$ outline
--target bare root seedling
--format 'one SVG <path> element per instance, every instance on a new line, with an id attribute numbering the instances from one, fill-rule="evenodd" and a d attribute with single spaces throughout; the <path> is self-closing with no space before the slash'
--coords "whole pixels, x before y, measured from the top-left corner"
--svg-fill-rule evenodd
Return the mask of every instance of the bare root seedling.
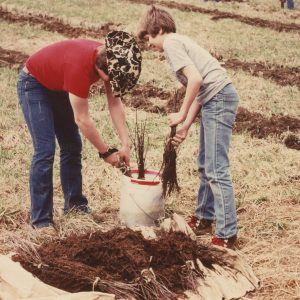
<path id="1" fill-rule="evenodd" d="M 149 143 L 149 140 L 147 136 L 147 120 L 142 121 L 138 121 L 137 110 L 136 112 L 136 116 L 134 132 L 134 136 L 131 135 L 130 137 L 132 141 L 134 147 L 136 158 L 138 169 L 138 179 L 145 179 L 145 163 L 146 159 L 147 147 Z"/>

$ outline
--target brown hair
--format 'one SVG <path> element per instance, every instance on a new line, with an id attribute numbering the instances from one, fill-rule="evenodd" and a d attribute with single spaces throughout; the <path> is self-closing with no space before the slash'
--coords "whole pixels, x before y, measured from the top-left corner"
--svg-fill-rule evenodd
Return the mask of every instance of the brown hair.
<path id="1" fill-rule="evenodd" d="M 98 50 L 96 57 L 96 66 L 102 70 L 107 76 L 108 74 L 107 57 L 106 53 L 106 49 L 104 45 Z"/>
<path id="2" fill-rule="evenodd" d="M 158 8 L 153 5 L 146 13 L 142 19 L 141 19 L 139 28 L 138 33 L 138 38 L 142 39 L 146 36 L 145 35 L 149 34 L 153 37 L 154 37 L 162 30 L 163 33 L 175 33 L 176 31 L 176 27 L 175 22 L 172 16 L 166 11 L 162 9 Z"/>

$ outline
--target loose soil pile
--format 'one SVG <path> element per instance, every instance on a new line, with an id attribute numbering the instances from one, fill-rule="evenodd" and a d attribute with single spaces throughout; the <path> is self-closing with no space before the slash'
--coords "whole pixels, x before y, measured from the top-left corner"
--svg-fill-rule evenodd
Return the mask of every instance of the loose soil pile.
<path id="1" fill-rule="evenodd" d="M 119 298 L 131 295 L 141 299 L 175 299 L 178 295 L 182 295 L 185 290 L 192 288 L 193 278 L 204 276 L 197 268 L 193 270 L 186 266 L 186 261 L 192 261 L 196 264 L 195 260 L 199 258 L 205 267 L 212 268 L 212 264 L 227 265 L 220 250 L 199 245 L 185 234 L 178 232 L 162 233 L 158 240 L 145 240 L 141 233 L 126 229 L 115 229 L 104 233 L 100 231 L 79 236 L 73 235 L 64 239 L 42 244 L 37 250 L 36 259 L 32 261 L 31 256 L 21 250 L 13 259 L 21 263 L 23 267 L 44 282 L 55 287 L 71 292 L 90 291 L 94 290 L 105 292 L 118 292 Z M 156 283 L 156 288 L 164 286 L 168 288 L 158 298 L 149 292 L 154 289 L 153 283 Z M 142 270 L 144 274 L 151 275 L 145 278 L 141 275 Z M 149 280 L 151 276 L 155 280 Z"/>
<path id="2" fill-rule="evenodd" d="M 258 27 L 268 28 L 279 32 L 284 31 L 300 31 L 300 25 L 293 23 L 288 24 L 275 21 L 266 20 L 258 18 L 242 16 L 237 14 L 227 12 L 223 12 L 216 9 L 209 9 L 203 8 L 190 4 L 178 3 L 174 1 L 152 0 L 128 0 L 129 2 L 150 5 L 161 5 L 173 9 L 177 9 L 181 11 L 188 12 L 197 12 L 205 14 L 210 14 L 214 15 L 211 20 L 216 20 L 224 18 L 228 18 L 236 20 L 246 24 Z"/>
<path id="3" fill-rule="evenodd" d="M 24 64 L 24 63 L 28 57 L 29 56 L 21 52 L 12 50 L 7 50 L 0 47 L 0 66 L 14 67 L 19 67 Z"/>
<path id="4" fill-rule="evenodd" d="M 300 132 L 300 120 L 289 116 L 281 115 L 273 115 L 271 118 L 267 119 L 260 114 L 255 112 L 251 112 L 244 108 L 239 108 L 238 111 L 234 128 L 234 132 L 241 132 L 246 131 L 250 132 L 251 136 L 259 138 L 264 138 L 270 135 L 280 137 L 281 134 L 285 132 Z"/>
<path id="5" fill-rule="evenodd" d="M 113 23 L 109 23 L 105 24 L 100 27 L 84 27 L 74 26 L 70 24 L 66 23 L 61 19 L 45 15 L 39 14 L 40 15 L 28 14 L 29 15 L 16 14 L 9 11 L 2 7 L 0 7 L 0 18 L 6 21 L 11 23 L 15 23 L 35 25 L 41 25 L 41 29 L 52 32 L 57 32 L 67 37 L 72 38 L 78 38 L 79 36 L 86 35 L 95 38 L 100 38 L 106 35 L 110 31 L 121 24 L 114 25 Z"/>
<path id="6" fill-rule="evenodd" d="M 260 77 L 267 79 L 270 79 L 274 81 L 278 84 L 282 86 L 290 85 L 292 86 L 296 86 L 300 89 L 300 67 L 290 67 L 258 62 L 251 62 L 241 61 L 237 59 L 224 59 L 225 67 L 236 70 L 240 69 L 249 73 L 253 76 Z"/>
<path id="7" fill-rule="evenodd" d="M 251 133 L 251 136 L 259 138 L 265 138 L 271 135 L 278 137 L 285 132 L 299 133 L 300 129 L 300 120 L 289 116 L 279 115 L 274 115 L 269 119 L 258 113 L 251 112 L 243 108 L 239 108 L 234 129 L 235 132 L 240 132 L 247 131 Z M 127 95 L 122 100 L 124 104 L 137 109 L 142 109 L 147 112 L 164 114 L 174 112 L 174 100 L 173 93 L 148 83 L 144 85 L 138 85 Z M 283 85 L 288 84 L 295 84 L 300 86 L 300 68 L 293 68 L 281 67 L 281 69 L 272 68 L 270 65 L 266 68 L 266 64 L 257 63 L 254 65 L 247 63 L 242 63 L 237 60 L 227 60 L 226 64 L 231 64 L 239 68 L 250 71 L 257 76 L 270 76 L 279 83 Z M 21 67 L 29 56 L 21 52 L 11 50 L 7 50 L 0 47 L 0 65 L 11 67 Z M 290 135 L 284 142 L 287 147 L 293 149 L 300 150 L 299 141 L 298 136 Z M 104 93 L 103 86 L 98 83 L 92 87 L 91 94 Z M 152 98 L 158 98 L 167 102 L 162 106 L 154 105 L 149 99 Z M 184 96 L 184 89 L 181 89 L 178 96 L 179 106 L 182 101 Z"/>
<path id="8" fill-rule="evenodd" d="M 76 38 L 82 35 L 86 35 L 93 38 L 102 38 L 110 31 L 121 24 L 114 25 L 113 23 L 108 23 L 100 27 L 85 27 L 73 26 L 65 22 L 61 19 L 44 15 L 36 15 L 30 14 L 26 15 L 13 13 L 0 6 L 0 18 L 8 22 L 35 25 L 41 25 L 42 29 L 53 32 L 57 32 L 71 38 Z M 230 68 L 235 70 L 240 69 L 250 73 L 251 75 L 273 80 L 277 83 L 284 86 L 287 85 L 294 85 L 300 87 L 300 67 L 290 67 L 273 65 L 259 62 L 243 62 L 236 59 L 226 59 L 217 54 L 213 54 L 218 60 L 222 60 L 227 68 Z M 147 46 L 141 42 L 139 44 L 143 50 L 147 50 Z M 4 60 L 2 63 L 4 64 L 7 62 Z M 2 48 L 2 51 L 8 51 Z"/>

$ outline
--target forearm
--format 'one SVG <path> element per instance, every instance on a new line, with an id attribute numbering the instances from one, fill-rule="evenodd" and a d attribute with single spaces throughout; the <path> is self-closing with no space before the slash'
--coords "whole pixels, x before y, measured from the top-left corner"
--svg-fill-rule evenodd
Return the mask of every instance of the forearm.
<path id="1" fill-rule="evenodd" d="M 109 102 L 109 109 L 113 124 L 119 136 L 122 146 L 129 146 L 129 135 L 128 130 L 126 125 L 126 121 L 125 114 L 122 102 L 121 102 L 120 98 L 116 98 L 115 100 L 114 98 L 114 102 Z"/>
<path id="2" fill-rule="evenodd" d="M 77 120 L 77 124 L 80 130 L 85 137 L 95 146 L 98 151 L 98 152 L 103 153 L 107 151 L 108 147 L 108 145 L 107 145 L 99 134 L 96 128 L 95 124 L 92 119 L 88 118 L 83 119 L 85 120 Z"/>
<path id="3" fill-rule="evenodd" d="M 127 129 L 124 108 L 120 98 L 115 97 L 113 94 L 110 86 L 109 83 L 105 83 L 105 88 L 107 96 L 108 104 L 109 111 L 112 119 L 113 124 L 119 136 L 122 146 L 128 147 L 129 145 L 129 134 Z"/>
<path id="4" fill-rule="evenodd" d="M 192 80 L 189 80 L 187 85 L 186 92 L 182 105 L 180 111 L 181 114 L 186 118 L 189 112 L 190 108 L 196 97 L 199 91 L 202 81 L 195 79 L 197 80 Z"/>
<path id="5" fill-rule="evenodd" d="M 195 99 L 191 105 L 186 118 L 182 125 L 186 130 L 190 130 L 189 129 L 194 121 L 198 115 L 202 107 L 200 103 Z"/>

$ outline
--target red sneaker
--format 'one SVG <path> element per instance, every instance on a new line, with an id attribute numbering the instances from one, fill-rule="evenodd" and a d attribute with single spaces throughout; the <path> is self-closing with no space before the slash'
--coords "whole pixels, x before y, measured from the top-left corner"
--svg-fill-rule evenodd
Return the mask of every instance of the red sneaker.
<path id="1" fill-rule="evenodd" d="M 236 245 L 237 241 L 237 235 L 235 235 L 227 239 L 223 239 L 216 236 L 212 237 L 212 244 L 218 246 L 228 248 L 232 248 Z"/>
<path id="2" fill-rule="evenodd" d="M 202 219 L 197 218 L 199 217 L 194 216 L 190 216 L 189 219 L 188 224 L 192 229 L 195 233 L 197 235 L 211 234 L 212 232 L 212 225 L 213 221 L 212 220 Z"/>
<path id="3" fill-rule="evenodd" d="M 187 224 L 192 228 L 190 229 L 195 230 L 199 224 L 200 221 L 198 217 L 191 215 L 193 216 L 189 216 L 189 221 L 188 219 Z"/>

